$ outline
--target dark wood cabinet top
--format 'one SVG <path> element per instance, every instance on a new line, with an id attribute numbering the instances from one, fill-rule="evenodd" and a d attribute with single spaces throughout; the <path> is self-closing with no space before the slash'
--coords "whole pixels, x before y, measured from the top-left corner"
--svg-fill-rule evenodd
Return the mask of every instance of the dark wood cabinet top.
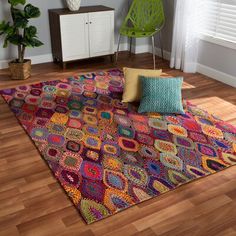
<path id="1" fill-rule="evenodd" d="M 104 6 L 100 5 L 95 5 L 97 6 L 89 6 L 79 7 L 81 8 L 77 11 L 71 11 L 67 8 L 55 9 L 49 9 L 49 12 L 54 13 L 58 15 L 62 15 L 75 14 L 88 13 L 92 12 L 107 11 L 112 11 L 115 9 Z"/>

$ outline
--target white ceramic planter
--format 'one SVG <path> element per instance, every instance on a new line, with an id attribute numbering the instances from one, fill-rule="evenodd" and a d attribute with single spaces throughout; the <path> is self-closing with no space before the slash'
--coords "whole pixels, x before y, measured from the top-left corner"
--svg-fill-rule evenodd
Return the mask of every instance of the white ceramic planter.
<path id="1" fill-rule="evenodd" d="M 68 7 L 70 11 L 78 11 L 80 7 L 81 3 L 81 0 L 66 0 L 67 4 Z"/>

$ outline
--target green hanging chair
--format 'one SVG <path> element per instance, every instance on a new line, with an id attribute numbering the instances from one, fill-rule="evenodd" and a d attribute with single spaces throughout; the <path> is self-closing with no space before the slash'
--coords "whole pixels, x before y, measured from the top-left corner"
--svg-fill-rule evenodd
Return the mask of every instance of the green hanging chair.
<path id="1" fill-rule="evenodd" d="M 162 0 L 133 0 L 132 4 L 128 13 L 120 29 L 120 32 L 116 57 L 116 61 L 118 60 L 118 56 L 121 36 L 126 36 L 130 38 L 130 51 L 131 53 L 132 42 L 132 38 L 136 38 L 151 37 L 152 39 L 153 56 L 154 66 L 154 70 L 156 65 L 155 60 L 155 52 L 154 39 L 154 35 L 159 32 L 161 42 L 161 30 L 164 25 L 165 19 Z M 161 44 L 162 57 L 163 59 L 163 54 L 162 41 Z"/>

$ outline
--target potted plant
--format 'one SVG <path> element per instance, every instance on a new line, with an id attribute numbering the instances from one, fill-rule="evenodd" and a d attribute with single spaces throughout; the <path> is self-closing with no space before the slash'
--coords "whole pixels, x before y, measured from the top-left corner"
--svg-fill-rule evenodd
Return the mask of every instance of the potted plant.
<path id="1" fill-rule="evenodd" d="M 10 43 L 18 47 L 18 58 L 13 61 L 9 62 L 9 66 L 12 78 L 13 79 L 26 79 L 30 77 L 31 73 L 31 60 L 25 60 L 25 49 L 28 47 L 38 47 L 44 44 L 37 39 L 37 30 L 35 26 L 28 25 L 31 18 L 36 18 L 40 16 L 40 9 L 30 4 L 26 4 L 26 0 L 7 0 L 10 5 L 10 9 L 12 20 L 12 22 L 8 22 L 4 21 L 0 22 L 0 36 L 3 35 L 5 36 L 3 47 L 6 48 L 9 42 Z"/>

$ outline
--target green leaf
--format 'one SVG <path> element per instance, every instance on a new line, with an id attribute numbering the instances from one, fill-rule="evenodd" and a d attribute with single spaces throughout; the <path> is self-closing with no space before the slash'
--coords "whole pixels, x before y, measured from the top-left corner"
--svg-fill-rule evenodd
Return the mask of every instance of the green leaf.
<path id="1" fill-rule="evenodd" d="M 40 16 L 40 12 L 39 8 L 32 6 L 34 5 L 28 4 L 26 5 L 23 10 L 15 8 L 16 5 L 21 4 L 25 5 L 26 1 L 27 0 L 8 0 L 8 1 L 11 5 L 11 12 L 13 20 L 13 24 L 4 21 L 0 22 L 0 36 L 5 35 L 4 43 L 3 47 L 7 47 L 9 43 L 19 46 L 20 45 L 27 47 L 38 47 L 43 45 L 43 43 L 37 39 L 37 28 L 33 26 L 28 26 L 29 20 L 31 18 L 35 18 Z M 23 34 L 21 33 L 24 32 Z"/>
<path id="2" fill-rule="evenodd" d="M 15 33 L 15 28 L 13 26 L 9 26 L 6 30 L 6 34 L 11 35 Z"/>
<path id="3" fill-rule="evenodd" d="M 7 40 L 11 43 L 15 45 L 21 45 L 22 44 L 22 40 L 23 40 L 22 36 L 17 34 L 13 34 L 13 35 L 7 37 Z"/>
<path id="4" fill-rule="evenodd" d="M 13 6 L 15 6 L 19 4 L 25 5 L 26 1 L 27 0 L 8 0 L 8 3 L 12 5 Z"/>
<path id="5" fill-rule="evenodd" d="M 25 37 L 29 39 L 35 37 L 37 33 L 37 31 L 36 27 L 32 26 L 28 26 L 30 27 L 25 28 Z"/>
<path id="6" fill-rule="evenodd" d="M 24 9 L 25 15 L 28 19 L 31 18 L 36 18 L 40 16 L 40 11 L 38 7 L 34 7 L 33 5 L 29 4 L 27 4 Z"/>
<path id="7" fill-rule="evenodd" d="M 0 32 L 4 32 L 5 34 L 5 32 L 9 26 L 9 22 L 2 21 L 0 24 Z"/>
<path id="8" fill-rule="evenodd" d="M 11 10 L 14 23 L 14 26 L 17 28 L 25 28 L 27 26 L 28 22 L 28 20 L 26 16 L 25 17 L 25 12 L 21 10 L 15 8 L 11 8 L 13 9 Z"/>
<path id="9" fill-rule="evenodd" d="M 24 11 L 21 10 L 16 8 L 12 8 L 11 11 L 13 19 L 25 18 L 25 14 Z"/>
<path id="10" fill-rule="evenodd" d="M 24 38 L 22 42 L 22 46 L 23 45 L 26 47 L 31 47 L 31 45 L 28 39 L 26 38 Z"/>
<path id="11" fill-rule="evenodd" d="M 4 30 L 5 26 L 7 23 L 4 21 L 3 20 L 0 24 L 0 32 Z"/>
<path id="12" fill-rule="evenodd" d="M 23 19 L 18 19 L 15 23 L 15 27 L 18 28 L 22 28 L 23 29 L 27 27 L 28 21 L 27 19 L 21 18 Z"/>
<path id="13" fill-rule="evenodd" d="M 3 48 L 6 48 L 8 45 L 8 41 L 7 37 L 4 41 Z"/>
<path id="14" fill-rule="evenodd" d="M 15 29 L 12 25 L 11 27 L 9 22 L 7 22 L 4 21 L 0 23 L 0 35 L 5 34 L 9 35 L 14 33 Z"/>
<path id="15" fill-rule="evenodd" d="M 31 47 L 39 47 L 43 45 L 43 43 L 37 39 L 35 38 L 31 38 L 33 39 L 28 40 L 28 44 L 29 43 Z"/>
<path id="16" fill-rule="evenodd" d="M 28 47 L 34 47 L 32 48 L 37 47 L 39 47 L 43 45 L 43 43 L 42 42 L 35 38 L 28 39 L 24 38 L 24 45 Z"/>

